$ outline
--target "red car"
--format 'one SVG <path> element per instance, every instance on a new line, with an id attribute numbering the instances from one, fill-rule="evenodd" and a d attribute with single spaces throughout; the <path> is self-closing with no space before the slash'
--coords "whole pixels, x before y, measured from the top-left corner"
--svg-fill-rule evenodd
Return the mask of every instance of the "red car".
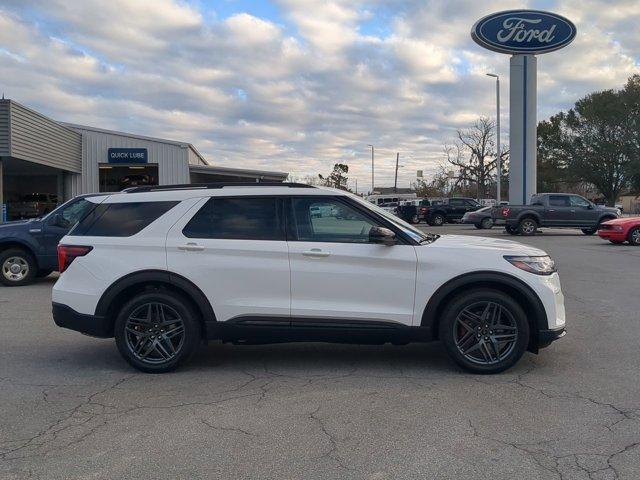
<path id="1" fill-rule="evenodd" d="M 626 218 L 619 218 L 605 222 L 599 225 L 597 233 L 602 238 L 610 241 L 615 244 L 621 244 L 627 240 L 631 245 L 640 246 L 640 217 L 628 217 Z"/>

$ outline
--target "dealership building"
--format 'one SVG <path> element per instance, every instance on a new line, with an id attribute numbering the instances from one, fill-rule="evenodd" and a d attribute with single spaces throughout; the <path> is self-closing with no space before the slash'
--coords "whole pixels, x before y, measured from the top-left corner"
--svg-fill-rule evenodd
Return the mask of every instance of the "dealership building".
<path id="1" fill-rule="evenodd" d="M 130 186 L 220 182 L 283 182 L 289 174 L 281 172 L 211 166 L 192 144 L 66 123 L 53 120 L 12 100 L 2 99 L 0 103 L 0 204 L 4 204 L 8 217 L 12 218 L 12 205 L 33 194 L 48 194 L 42 198 L 53 198 L 60 202 L 82 193 L 119 191 Z"/>

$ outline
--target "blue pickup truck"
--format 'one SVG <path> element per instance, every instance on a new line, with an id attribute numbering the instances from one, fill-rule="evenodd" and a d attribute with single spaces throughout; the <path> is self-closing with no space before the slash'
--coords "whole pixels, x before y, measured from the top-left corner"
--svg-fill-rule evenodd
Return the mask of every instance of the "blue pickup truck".
<path id="1" fill-rule="evenodd" d="M 98 196 L 102 194 L 89 194 L 79 196 L 63 204 L 43 217 L 9 222 L 0 224 L 0 283 L 9 286 L 16 286 L 25 285 L 31 282 L 36 278 L 47 276 L 57 269 L 57 245 L 59 241 L 70 229 L 96 203 L 87 201 L 87 197 Z"/>

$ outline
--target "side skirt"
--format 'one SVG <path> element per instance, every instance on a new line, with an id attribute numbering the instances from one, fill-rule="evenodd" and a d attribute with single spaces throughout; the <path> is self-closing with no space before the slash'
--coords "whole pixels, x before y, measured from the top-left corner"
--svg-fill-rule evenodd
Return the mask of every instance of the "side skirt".
<path id="1" fill-rule="evenodd" d="M 275 317 L 240 317 L 224 322 L 207 322 L 207 339 L 215 339 L 236 344 L 264 344 L 302 342 L 322 342 L 352 344 L 381 344 L 390 343 L 400 345 L 412 342 L 428 342 L 432 340 L 429 328 L 423 327 L 412 327 L 397 323 L 373 320 L 330 319 Z"/>

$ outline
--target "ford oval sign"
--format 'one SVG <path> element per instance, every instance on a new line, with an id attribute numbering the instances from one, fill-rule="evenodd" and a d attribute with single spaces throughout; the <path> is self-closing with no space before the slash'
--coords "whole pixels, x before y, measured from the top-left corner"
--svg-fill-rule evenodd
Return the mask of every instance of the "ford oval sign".
<path id="1" fill-rule="evenodd" d="M 559 15 L 548 12 L 533 10 L 512 10 L 495 13 L 482 18 L 473 26 L 471 34 L 474 41 L 485 48 L 502 53 L 515 54 L 527 54 L 531 55 L 549 52 L 559 49 L 569 44 L 576 37 L 576 27 L 571 21 Z"/>

